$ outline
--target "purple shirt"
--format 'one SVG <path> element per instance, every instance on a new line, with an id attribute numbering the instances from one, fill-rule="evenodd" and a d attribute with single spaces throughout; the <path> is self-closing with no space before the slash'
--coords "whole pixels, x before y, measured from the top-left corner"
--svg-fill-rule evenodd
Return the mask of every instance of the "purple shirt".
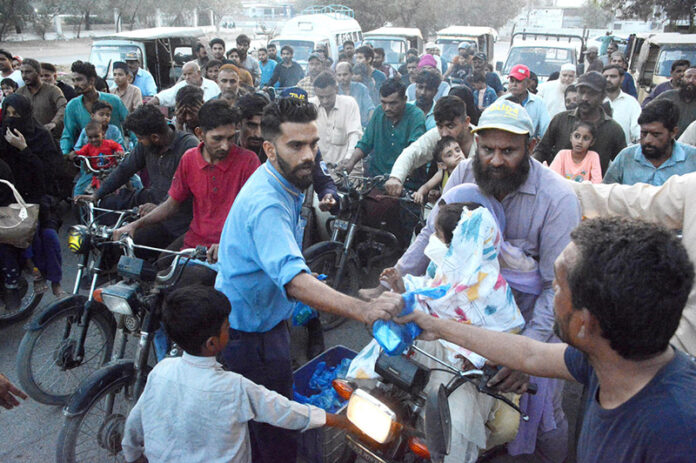
<path id="1" fill-rule="evenodd" d="M 580 223 L 581 213 L 577 199 L 571 187 L 558 175 L 535 160 L 530 158 L 531 165 L 528 178 L 518 190 L 508 195 L 501 201 L 505 213 L 506 223 L 503 235 L 507 241 L 538 261 L 544 288 L 540 296 L 515 291 L 516 301 L 527 323 L 522 334 L 539 341 L 547 342 L 553 337 L 553 323 L 554 319 L 552 282 L 554 277 L 553 264 L 562 251 L 570 241 L 570 232 Z M 433 210 L 426 225 L 396 265 L 403 274 L 423 275 L 429 262 L 423 251 L 434 229 L 433 222 L 437 211 Z M 461 183 L 475 183 L 472 161 L 468 159 L 461 162 L 450 176 L 442 194 Z"/>

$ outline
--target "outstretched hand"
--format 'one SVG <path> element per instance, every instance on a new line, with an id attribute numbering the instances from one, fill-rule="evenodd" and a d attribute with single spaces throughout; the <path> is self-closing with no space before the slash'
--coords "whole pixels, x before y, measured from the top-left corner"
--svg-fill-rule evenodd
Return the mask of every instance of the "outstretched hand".
<path id="1" fill-rule="evenodd" d="M 363 322 L 371 327 L 374 322 L 380 319 L 386 320 L 390 320 L 398 316 L 402 311 L 404 304 L 403 298 L 399 294 L 392 292 L 384 292 L 377 298 L 367 304 L 369 310 L 364 311 Z"/>
<path id="2" fill-rule="evenodd" d="M 411 313 L 401 317 L 397 317 L 394 321 L 400 324 L 405 324 L 409 322 L 415 322 L 422 330 L 422 331 L 418 338 L 426 341 L 432 341 L 440 338 L 437 333 L 435 328 L 436 318 L 420 310 L 415 310 Z"/>
<path id="3" fill-rule="evenodd" d="M 17 399 L 17 396 L 23 400 L 27 399 L 27 395 L 16 387 L 2 374 L 0 374 L 0 406 L 6 409 L 11 409 L 21 404 Z"/>

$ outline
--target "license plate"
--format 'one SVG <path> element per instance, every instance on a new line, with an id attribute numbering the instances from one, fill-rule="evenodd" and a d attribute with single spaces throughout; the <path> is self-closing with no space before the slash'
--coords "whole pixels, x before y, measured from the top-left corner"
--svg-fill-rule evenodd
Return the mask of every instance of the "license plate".
<path id="1" fill-rule="evenodd" d="M 347 435 L 346 437 L 347 443 L 351 450 L 353 450 L 359 458 L 369 463 L 387 463 L 385 460 L 375 454 L 371 450 L 351 436 Z"/>
<path id="2" fill-rule="evenodd" d="M 333 224 L 334 224 L 334 227 L 340 230 L 347 231 L 349 227 L 349 222 L 344 220 L 336 219 Z"/>

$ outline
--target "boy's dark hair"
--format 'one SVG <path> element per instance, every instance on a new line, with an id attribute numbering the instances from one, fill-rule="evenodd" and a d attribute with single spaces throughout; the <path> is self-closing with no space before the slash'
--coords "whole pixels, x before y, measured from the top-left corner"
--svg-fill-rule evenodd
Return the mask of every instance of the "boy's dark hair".
<path id="1" fill-rule="evenodd" d="M 222 61 L 215 59 L 211 59 L 205 64 L 204 69 L 206 71 L 208 70 L 206 69 L 216 66 L 220 67 L 223 65 Z"/>
<path id="2" fill-rule="evenodd" d="M 233 49 L 229 49 L 226 53 L 226 55 L 229 59 L 233 53 L 237 54 L 239 57 L 239 52 L 237 48 L 231 48 Z"/>
<path id="3" fill-rule="evenodd" d="M 355 45 L 354 41 L 349 39 L 350 40 L 345 40 L 342 45 L 343 46 L 348 45 L 346 44 L 350 45 L 355 46 Z"/>
<path id="4" fill-rule="evenodd" d="M 203 43 L 199 42 L 198 42 L 193 46 L 193 50 L 195 54 L 197 54 L 201 48 L 205 49 L 205 45 Z"/>
<path id="5" fill-rule="evenodd" d="M 257 53 L 262 51 L 266 53 L 267 53 L 267 48 L 263 47 L 261 47 L 257 49 Z"/>
<path id="6" fill-rule="evenodd" d="M 571 129 L 571 134 L 581 127 L 587 128 L 590 132 L 593 138 L 593 141 L 596 141 L 597 137 L 597 129 L 595 125 L 595 124 L 585 121 L 581 120 L 577 120 L 574 124 L 572 130 Z"/>
<path id="7" fill-rule="evenodd" d="M 602 72 L 603 73 L 608 70 L 615 69 L 616 69 L 619 74 L 620 77 L 624 77 L 625 71 L 623 67 L 615 64 L 609 64 L 611 65 L 604 66 Z"/>
<path id="8" fill-rule="evenodd" d="M 423 68 L 416 75 L 414 79 L 416 84 L 425 84 L 426 88 L 433 90 L 438 88 L 441 82 L 440 74 L 436 71 Z"/>
<path id="9" fill-rule="evenodd" d="M 250 39 L 247 35 L 243 34 L 241 34 L 237 36 L 235 41 L 237 45 L 245 44 L 250 44 Z"/>
<path id="10" fill-rule="evenodd" d="M 690 61 L 686 59 L 678 59 L 673 62 L 671 66 L 671 72 L 675 71 L 677 67 L 683 66 L 687 66 L 687 68 L 691 66 Z"/>
<path id="11" fill-rule="evenodd" d="M 452 240 L 454 231 L 458 223 L 461 218 L 464 207 L 470 210 L 473 210 L 482 207 L 480 204 L 472 202 L 460 202 L 447 204 L 444 200 L 440 200 L 438 204 L 438 212 L 435 221 L 436 225 L 443 233 L 445 240 L 445 244 L 450 244 Z"/>
<path id="12" fill-rule="evenodd" d="M 269 43 L 266 48 L 269 49 L 277 49 L 277 47 L 275 43 Z"/>
<path id="13" fill-rule="evenodd" d="M 79 60 L 72 63 L 71 67 L 71 71 L 75 73 L 84 75 L 89 79 L 94 78 L 96 81 L 97 75 L 94 65 L 88 62 L 84 62 Z"/>
<path id="14" fill-rule="evenodd" d="M 484 73 L 480 71 L 475 71 L 469 76 L 468 81 L 471 83 L 485 83 L 486 79 Z"/>
<path id="15" fill-rule="evenodd" d="M 12 79 L 8 77 L 1 80 L 0 81 L 0 86 L 7 86 L 11 87 L 15 90 L 19 89 L 18 88 L 18 84 Z"/>
<path id="16" fill-rule="evenodd" d="M 344 52 L 340 52 L 338 56 L 338 61 L 344 61 L 348 60 L 348 54 L 347 56 Z"/>
<path id="17" fill-rule="evenodd" d="M 164 116 L 158 108 L 152 105 L 143 105 L 138 108 L 127 116 L 124 125 L 124 130 L 134 132 L 136 135 L 145 136 L 156 134 L 160 135 L 166 133 L 169 129 Z"/>
<path id="18" fill-rule="evenodd" d="M 215 100 L 211 100 L 202 105 L 198 113 L 199 122 L 199 127 L 205 132 L 223 126 L 233 124 L 238 124 L 241 120 L 241 112 L 236 108 L 230 107 L 228 103 L 222 100 L 219 99 Z"/>
<path id="19" fill-rule="evenodd" d="M 294 56 L 294 50 L 292 46 L 288 45 L 284 45 L 281 49 L 281 55 L 282 53 L 282 52 L 287 50 L 290 54 Z"/>
<path id="20" fill-rule="evenodd" d="M 262 135 L 265 140 L 273 141 L 282 134 L 281 124 L 286 122 L 299 123 L 308 123 L 316 120 L 317 116 L 317 110 L 315 106 L 307 101 L 294 98 L 283 98 L 266 106 L 263 113 L 261 125 Z"/>
<path id="21" fill-rule="evenodd" d="M 323 71 L 315 78 L 313 84 L 315 88 L 323 89 L 327 88 L 331 86 L 337 86 L 337 82 L 332 72 L 327 71 Z"/>
<path id="22" fill-rule="evenodd" d="M 383 97 L 387 97 L 392 94 L 397 93 L 402 100 L 406 97 L 406 87 L 402 84 L 400 80 L 395 78 L 385 80 L 380 89 L 380 95 Z"/>
<path id="23" fill-rule="evenodd" d="M 57 71 L 56 67 L 51 63 L 43 62 L 40 63 L 41 68 L 52 73 L 56 73 Z"/>
<path id="24" fill-rule="evenodd" d="M 104 129 L 102 125 L 102 124 L 95 120 L 90 120 L 85 126 L 85 132 L 93 130 L 97 130 L 103 134 L 104 134 Z"/>
<path id="25" fill-rule="evenodd" d="M 250 119 L 255 116 L 262 116 L 265 107 L 269 102 L 269 100 L 263 96 L 255 93 L 243 95 L 237 102 L 236 107 L 240 110 L 242 119 Z"/>
<path id="26" fill-rule="evenodd" d="M 40 73 L 41 69 L 41 67 L 40 63 L 36 60 L 32 58 L 26 58 L 22 61 L 22 65 L 26 65 L 31 67 L 38 73 Z"/>
<path id="27" fill-rule="evenodd" d="M 411 48 L 407 50 L 406 55 L 412 55 L 417 58 L 419 54 L 418 50 L 415 48 Z"/>
<path id="28" fill-rule="evenodd" d="M 362 54 L 365 58 L 368 63 L 372 63 L 372 62 L 374 58 L 374 53 L 373 49 L 365 45 L 364 45 L 362 46 L 361 46 L 355 50 L 355 54 Z"/>
<path id="29" fill-rule="evenodd" d="M 453 137 L 449 136 L 445 136 L 438 140 L 434 149 L 433 155 L 436 162 L 442 162 L 442 155 L 445 149 L 452 144 L 457 144 L 457 141 Z"/>
<path id="30" fill-rule="evenodd" d="M 379 55 L 384 57 L 385 56 L 385 52 L 384 48 L 378 47 L 379 48 L 374 48 L 373 51 L 375 55 L 379 54 Z"/>
<path id="31" fill-rule="evenodd" d="M 420 60 L 419 59 L 417 56 L 411 56 L 406 60 L 406 64 L 410 64 L 416 62 L 414 63 L 419 63 Z"/>
<path id="32" fill-rule="evenodd" d="M 661 122 L 667 130 L 671 131 L 678 125 L 680 117 L 680 111 L 677 105 L 670 100 L 666 99 L 655 99 L 643 108 L 638 119 L 638 124 L 643 124 L 655 122 Z"/>
<path id="33" fill-rule="evenodd" d="M 573 84 L 571 84 L 565 89 L 564 94 L 564 99 L 568 94 L 569 93 L 576 93 L 577 91 L 577 87 Z"/>
<path id="34" fill-rule="evenodd" d="M 571 240 L 577 246 L 578 256 L 574 265 L 567 274 L 573 309 L 586 309 L 597 319 L 604 338 L 608 340 L 612 349 L 625 359 L 637 361 L 647 359 L 659 354 L 668 348 L 670 340 L 676 331 L 694 279 L 694 269 L 680 239 L 672 232 L 661 226 L 637 220 L 622 218 L 601 218 L 582 221 L 578 227 L 571 232 Z"/>
<path id="35" fill-rule="evenodd" d="M 113 108 L 111 104 L 105 101 L 99 100 L 98 100 L 93 104 L 91 114 L 96 114 L 97 111 L 103 109 L 107 109 L 112 112 L 113 112 Z"/>
<path id="36" fill-rule="evenodd" d="M 467 108 L 465 103 L 460 97 L 450 95 L 441 98 L 437 101 L 433 110 L 433 115 L 437 123 L 451 122 L 458 118 L 462 120 L 466 119 L 467 115 Z"/>
<path id="37" fill-rule="evenodd" d="M 167 335 L 186 352 L 191 355 L 199 355 L 208 338 L 218 336 L 225 321 L 229 316 L 231 309 L 230 302 L 224 294 L 211 287 L 202 285 L 191 285 L 183 288 L 179 288 L 170 293 L 164 303 L 162 314 L 162 320 Z"/>
<path id="38" fill-rule="evenodd" d="M 185 85 L 177 91 L 175 98 L 175 106 L 179 107 L 183 105 L 188 106 L 198 106 L 203 104 L 204 100 L 204 93 L 202 88 L 197 86 L 191 85 Z"/>
<path id="39" fill-rule="evenodd" d="M 12 54 L 8 51 L 4 49 L 0 49 L 0 55 L 4 55 L 8 60 L 12 61 L 13 59 L 13 58 Z"/>
<path id="40" fill-rule="evenodd" d="M 226 45 L 223 39 L 219 38 L 213 38 L 209 43 L 210 48 L 212 49 L 213 45 L 218 44 L 222 45 L 223 49 L 226 48 Z"/>

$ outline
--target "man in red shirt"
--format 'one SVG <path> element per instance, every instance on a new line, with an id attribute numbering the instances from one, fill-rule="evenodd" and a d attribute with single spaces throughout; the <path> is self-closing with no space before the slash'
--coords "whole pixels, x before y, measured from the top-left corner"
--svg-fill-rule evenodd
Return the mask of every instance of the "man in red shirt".
<path id="1" fill-rule="evenodd" d="M 182 156 L 168 192 L 169 197 L 148 214 L 114 232 L 114 240 L 126 232 L 132 236 L 139 227 L 160 222 L 172 215 L 187 198 L 193 197 L 193 217 L 188 231 L 169 246 L 170 249 L 191 248 L 198 246 L 208 246 L 208 258 L 210 262 L 216 262 L 218 245 L 223 226 L 233 202 L 244 184 L 260 164 L 258 157 L 252 152 L 236 145 L 237 130 L 241 117 L 240 112 L 223 101 L 211 100 L 203 105 L 199 112 L 199 127 L 195 128 L 196 135 L 203 141 L 198 147 L 190 149 Z"/>

